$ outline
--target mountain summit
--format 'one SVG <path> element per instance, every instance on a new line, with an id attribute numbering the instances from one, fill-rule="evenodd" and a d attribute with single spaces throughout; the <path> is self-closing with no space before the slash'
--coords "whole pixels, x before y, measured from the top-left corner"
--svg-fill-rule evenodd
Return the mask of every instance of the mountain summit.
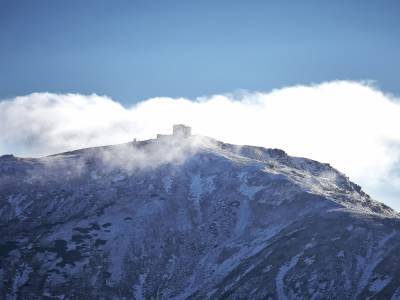
<path id="1" fill-rule="evenodd" d="M 289 156 L 282 150 L 227 144 L 207 137 L 191 135 L 190 128 L 181 125 L 175 127 L 173 135 L 160 135 L 155 139 L 118 145 L 83 149 L 40 158 L 19 158 L 9 155 L 0 157 L 0 298 L 5 299 L 295 299 L 400 299 L 400 219 L 398 213 L 383 204 L 373 200 L 344 175 L 330 166 L 309 159 Z"/>

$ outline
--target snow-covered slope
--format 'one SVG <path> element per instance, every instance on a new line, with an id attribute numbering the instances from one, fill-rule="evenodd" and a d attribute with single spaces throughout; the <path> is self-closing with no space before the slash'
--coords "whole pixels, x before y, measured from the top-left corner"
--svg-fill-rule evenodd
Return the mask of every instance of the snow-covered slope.
<path id="1" fill-rule="evenodd" d="M 328 165 L 307 159 L 287 156 L 282 150 L 225 144 L 206 137 L 194 136 L 187 138 L 162 137 L 158 139 L 113 146 L 85 149 L 37 159 L 28 159 L 5 156 L 0 158 L 0 299 L 207 299 L 225 298 L 238 299 L 364 299 L 369 297 L 383 299 L 400 299 L 400 219 L 396 212 L 371 198 L 342 174 Z"/>

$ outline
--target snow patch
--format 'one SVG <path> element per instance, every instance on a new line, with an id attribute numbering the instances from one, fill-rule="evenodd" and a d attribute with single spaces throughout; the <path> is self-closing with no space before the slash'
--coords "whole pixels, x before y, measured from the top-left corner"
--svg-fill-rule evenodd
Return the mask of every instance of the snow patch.
<path id="1" fill-rule="evenodd" d="M 253 200 L 255 194 L 259 191 L 265 187 L 261 186 L 249 186 L 247 183 L 247 179 L 243 177 L 245 176 L 242 174 L 238 177 L 244 182 L 240 185 L 239 190 L 241 194 L 245 196 L 245 198 L 241 202 L 240 209 L 239 209 L 237 222 L 235 228 L 235 235 L 239 235 L 244 232 L 245 229 L 251 217 L 250 205 L 249 201 Z"/>
<path id="2" fill-rule="evenodd" d="M 122 174 L 119 174 L 113 178 L 112 181 L 114 183 L 120 182 L 126 180 L 127 178 L 127 176 Z"/>
<path id="3" fill-rule="evenodd" d="M 134 299 L 144 299 L 144 285 L 146 278 L 146 274 L 140 274 L 139 277 L 139 281 L 138 283 L 134 285 L 133 290 L 134 288 Z"/>
<path id="4" fill-rule="evenodd" d="M 370 285 L 368 289 L 369 289 L 369 291 L 377 293 L 378 292 L 382 290 L 392 279 L 392 278 L 388 276 L 385 276 L 381 278 L 376 278 Z"/>
<path id="5" fill-rule="evenodd" d="M 167 176 L 162 179 L 163 186 L 165 191 L 168 193 L 170 192 L 172 186 L 173 180 L 170 176 Z"/>
<path id="6" fill-rule="evenodd" d="M 16 276 L 15 274 L 14 280 L 12 286 L 12 291 L 9 299 L 17 299 L 18 292 L 19 288 L 25 284 L 28 280 L 29 279 L 29 275 L 32 271 L 32 268 L 29 266 L 25 264 L 24 264 L 21 266 L 22 270 L 18 270 Z"/>
<path id="7" fill-rule="evenodd" d="M 198 205 L 201 198 L 204 194 L 210 193 L 215 190 L 214 179 L 215 176 L 203 177 L 199 174 L 197 174 L 192 176 L 190 187 L 190 194 L 191 196 L 196 202 Z"/>
<path id="8" fill-rule="evenodd" d="M 246 184 L 248 183 L 242 183 L 239 188 L 239 190 L 243 195 L 247 197 L 251 200 L 255 197 L 254 196 L 256 193 L 264 188 L 263 186 L 250 186 Z"/>
<path id="9" fill-rule="evenodd" d="M 98 180 L 101 176 L 95 171 L 91 171 L 90 174 L 91 179 L 94 180 Z"/>
<path id="10" fill-rule="evenodd" d="M 7 200 L 13 209 L 16 217 L 20 216 L 23 213 L 24 209 L 23 204 L 22 202 L 26 199 L 26 195 L 18 194 L 17 195 L 13 195 L 9 196 Z"/>
<path id="11" fill-rule="evenodd" d="M 309 266 L 310 265 L 314 263 L 315 262 L 315 258 L 311 257 L 308 257 L 304 259 L 304 263 Z"/>
<path id="12" fill-rule="evenodd" d="M 283 300 L 289 299 L 286 295 L 284 289 L 285 285 L 284 281 L 285 277 L 290 270 L 296 266 L 300 257 L 303 253 L 299 253 L 299 254 L 293 257 L 292 257 L 290 261 L 284 265 L 280 267 L 279 271 L 276 277 L 276 283 L 277 293 L 278 299 Z"/>
<path id="13" fill-rule="evenodd" d="M 357 296 L 361 293 L 368 284 L 370 278 L 375 268 L 381 261 L 384 257 L 384 247 L 387 242 L 396 234 L 393 232 L 381 239 L 376 247 L 370 244 L 368 248 L 366 257 L 357 256 L 358 263 L 358 267 L 361 271 L 361 275 L 358 284 L 358 291 Z"/>
<path id="14" fill-rule="evenodd" d="M 397 288 L 393 295 L 392 294 L 391 300 L 399 300 L 400 298 L 400 287 L 398 288 Z"/>

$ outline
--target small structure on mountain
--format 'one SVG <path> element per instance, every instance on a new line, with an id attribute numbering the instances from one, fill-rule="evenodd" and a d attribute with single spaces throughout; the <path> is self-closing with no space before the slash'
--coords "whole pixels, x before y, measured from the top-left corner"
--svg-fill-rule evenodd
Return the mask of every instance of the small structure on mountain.
<path id="1" fill-rule="evenodd" d="M 183 137 L 186 138 L 191 136 L 191 127 L 181 124 L 175 124 L 177 125 L 173 125 L 173 136 L 179 137 Z"/>
<path id="2" fill-rule="evenodd" d="M 191 127 L 181 124 L 177 124 L 173 125 L 173 134 L 171 135 L 161 134 L 157 134 L 157 139 L 176 138 L 187 138 L 191 136 Z"/>

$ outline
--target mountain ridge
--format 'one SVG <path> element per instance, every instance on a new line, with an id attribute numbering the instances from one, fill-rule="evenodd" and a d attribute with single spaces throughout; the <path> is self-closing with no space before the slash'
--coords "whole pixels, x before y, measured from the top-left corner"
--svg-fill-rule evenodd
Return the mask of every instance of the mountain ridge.
<path id="1" fill-rule="evenodd" d="M 334 298 L 351 299 L 370 297 L 400 297 L 400 256 L 400 215 L 385 205 L 373 200 L 343 174 L 329 165 L 308 159 L 288 156 L 283 150 L 227 144 L 203 136 L 177 137 L 170 136 L 118 145 L 81 149 L 39 158 L 0 157 L 0 191 L 1 251 L 0 288 L 3 297 L 79 299 L 91 297 L 107 299 L 118 298 L 135 299 L 148 298 L 159 299 L 250 298 L 259 299 Z"/>

